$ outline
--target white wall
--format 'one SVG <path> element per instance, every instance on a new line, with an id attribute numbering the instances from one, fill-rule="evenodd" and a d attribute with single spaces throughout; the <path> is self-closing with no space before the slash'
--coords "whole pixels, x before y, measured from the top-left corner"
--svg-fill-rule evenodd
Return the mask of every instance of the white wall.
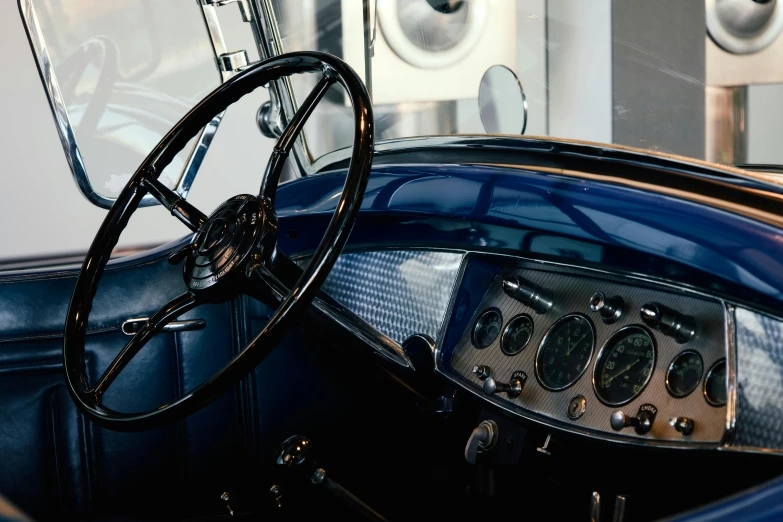
<path id="1" fill-rule="evenodd" d="M 547 4 L 547 28 L 549 113 L 549 135 L 598 142 L 612 143 L 612 0 L 550 0 Z"/>
<path id="2" fill-rule="evenodd" d="M 0 46 L 4 51 L 0 60 L 0 179 L 0 259 L 86 251 L 107 212 L 92 205 L 80 193 L 71 176 L 24 29 L 15 0 L 4 0 L 0 5 Z M 219 203 L 238 193 L 257 193 L 265 164 L 273 145 L 272 141 L 262 136 L 255 125 L 255 111 L 267 97 L 265 90 L 259 89 L 230 108 L 210 149 L 201 172 L 193 186 L 189 200 L 208 213 Z M 120 246 L 130 246 L 160 243 L 185 235 L 188 230 L 159 206 L 138 210 L 121 239 Z M 253 46 L 252 34 L 237 16 L 220 16 L 231 34 L 244 36 L 231 40 L 231 44 Z"/>

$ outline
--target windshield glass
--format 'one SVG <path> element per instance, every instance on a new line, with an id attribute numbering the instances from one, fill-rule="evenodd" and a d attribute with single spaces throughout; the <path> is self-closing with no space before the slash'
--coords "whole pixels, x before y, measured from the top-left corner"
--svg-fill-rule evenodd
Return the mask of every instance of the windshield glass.
<path id="1" fill-rule="evenodd" d="M 716 0 L 685 2 L 628 2 L 565 0 L 348 0 L 274 1 L 282 51 L 319 50 L 344 58 L 371 86 L 378 142 L 415 136 L 499 133 L 535 135 L 621 145 L 731 164 L 783 163 L 783 152 L 777 144 L 783 128 L 783 105 L 778 102 L 783 92 L 783 10 L 776 1 Z M 310 162 L 352 143 L 350 113 L 340 87 L 335 87 L 305 127 Z M 511 88 L 481 89 L 482 79 L 490 68 L 500 65 L 515 73 L 528 111 L 523 116 L 518 92 Z M 311 75 L 292 78 L 296 98 L 302 101 L 317 79 Z M 501 128 L 486 124 L 499 116 L 508 122 Z M 365 53 L 370 53 L 371 73 L 365 69 Z M 497 116 L 487 119 L 488 103 Z M 374 39 L 365 40 L 365 27 Z"/>

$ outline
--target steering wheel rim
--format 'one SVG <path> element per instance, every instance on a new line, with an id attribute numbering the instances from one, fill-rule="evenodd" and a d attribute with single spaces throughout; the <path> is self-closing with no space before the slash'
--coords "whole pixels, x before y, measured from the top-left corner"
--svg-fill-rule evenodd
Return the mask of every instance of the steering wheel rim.
<path id="1" fill-rule="evenodd" d="M 373 114 L 369 96 L 360 78 L 345 62 L 331 55 L 315 52 L 297 52 L 271 58 L 249 68 L 214 90 L 177 123 L 140 165 L 106 216 L 84 260 L 67 313 L 63 345 L 63 361 L 68 389 L 78 408 L 90 419 L 108 428 L 121 431 L 131 431 L 155 428 L 183 418 L 207 405 L 237 383 L 268 355 L 312 301 L 346 242 L 357 216 L 370 173 L 374 136 Z M 222 204 L 208 217 L 158 181 L 159 175 L 191 138 L 217 114 L 256 88 L 287 75 L 321 71 L 321 79 L 287 126 L 274 149 L 265 171 L 259 196 L 239 195 Z M 208 380 L 177 399 L 154 410 L 135 413 L 117 412 L 101 405 L 101 398 L 116 377 L 139 350 L 170 321 L 203 303 L 225 302 L 243 293 L 250 295 L 276 295 L 280 302 L 264 329 L 238 354 Z M 188 291 L 163 306 L 139 329 L 93 386 L 87 375 L 84 355 L 89 314 L 106 265 L 123 229 L 148 192 L 195 232 L 191 242 L 170 257 L 172 262 L 185 261 L 183 270 Z M 319 246 L 305 269 L 283 297 L 277 271 L 291 272 L 291 263 L 276 247 L 277 223 L 274 207 L 274 196 L 284 162 L 307 119 L 330 86 L 336 82 L 342 85 L 352 103 L 355 127 L 352 155 L 340 200 Z"/>

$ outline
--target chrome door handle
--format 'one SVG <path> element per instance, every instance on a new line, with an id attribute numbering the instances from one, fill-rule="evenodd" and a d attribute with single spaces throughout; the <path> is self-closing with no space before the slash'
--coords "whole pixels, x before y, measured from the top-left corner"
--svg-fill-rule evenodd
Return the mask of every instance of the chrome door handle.
<path id="1" fill-rule="evenodd" d="M 206 321 L 202 319 L 195 319 L 191 320 L 172 321 L 163 327 L 161 331 L 166 332 L 191 331 L 204 329 L 206 325 Z M 144 324 L 146 324 L 149 318 L 132 318 L 123 322 L 121 328 L 122 333 L 129 336 L 133 335 L 141 329 Z"/>

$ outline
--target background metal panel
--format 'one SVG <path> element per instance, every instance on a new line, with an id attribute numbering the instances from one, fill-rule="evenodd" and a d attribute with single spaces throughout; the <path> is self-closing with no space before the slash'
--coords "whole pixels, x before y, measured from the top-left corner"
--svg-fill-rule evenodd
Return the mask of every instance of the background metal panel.
<path id="1" fill-rule="evenodd" d="M 323 286 L 328 294 L 399 344 L 412 334 L 422 333 L 436 339 L 443 322 L 463 255 L 459 253 L 430 251 L 379 251 L 341 255 Z"/>
<path id="2" fill-rule="evenodd" d="M 704 2 L 675 0 L 624 0 L 612 2 L 612 33 L 613 133 L 614 143 L 679 154 L 696 158 L 705 158 L 705 43 L 704 39 L 705 15 Z"/>
<path id="3" fill-rule="evenodd" d="M 735 446 L 778 449 L 783 449 L 783 322 L 742 308 L 736 308 L 736 338 L 738 390 L 737 395 L 737 430 L 734 442 Z"/>

